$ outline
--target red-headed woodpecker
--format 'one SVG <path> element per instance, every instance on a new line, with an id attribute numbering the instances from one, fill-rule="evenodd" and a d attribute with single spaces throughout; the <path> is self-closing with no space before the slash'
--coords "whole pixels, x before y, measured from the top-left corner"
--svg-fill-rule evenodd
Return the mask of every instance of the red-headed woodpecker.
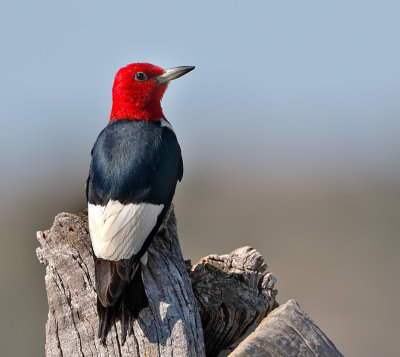
<path id="1" fill-rule="evenodd" d="M 125 342 L 127 332 L 132 332 L 132 323 L 142 309 L 149 305 L 142 280 L 140 264 L 147 264 L 147 255 L 146 251 L 164 219 L 173 199 L 177 182 L 181 180 L 183 175 L 183 166 L 180 147 L 171 125 L 164 116 L 161 106 L 161 100 L 169 82 L 187 73 L 196 67 L 190 66 L 178 67 L 165 70 L 152 64 L 135 62 L 117 71 L 112 91 L 113 105 L 109 123 L 98 136 L 93 148 L 87 188 L 89 229 L 94 254 L 97 297 L 97 307 L 99 318 L 99 338 L 105 343 L 110 322 L 113 317 L 121 318 L 122 334 L 122 342 Z"/>

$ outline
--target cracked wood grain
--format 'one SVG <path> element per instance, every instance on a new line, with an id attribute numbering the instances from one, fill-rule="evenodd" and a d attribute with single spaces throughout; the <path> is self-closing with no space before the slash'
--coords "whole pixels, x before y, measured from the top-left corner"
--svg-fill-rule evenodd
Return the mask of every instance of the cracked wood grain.
<path id="1" fill-rule="evenodd" d="M 96 294 L 94 288 L 94 270 L 92 252 L 87 224 L 87 215 L 63 213 L 57 216 L 51 229 L 45 232 L 38 232 L 37 237 L 41 246 L 37 250 L 38 259 L 47 266 L 45 279 L 48 296 L 49 313 L 46 328 L 46 356 L 204 356 L 203 333 L 198 309 L 177 237 L 175 216 L 172 211 L 168 222 L 162 228 L 149 248 L 148 267 L 143 268 L 142 276 L 146 287 L 150 307 L 144 310 L 140 318 L 135 322 L 133 335 L 128 337 L 126 342 L 122 347 L 120 339 L 120 322 L 116 321 L 112 326 L 107 338 L 107 345 L 103 346 L 96 336 L 98 323 L 96 308 Z"/>
<path id="2" fill-rule="evenodd" d="M 292 355 L 307 356 L 310 351 L 317 352 L 323 340 L 330 349 L 335 347 L 302 310 L 289 314 L 290 309 L 277 308 L 275 284 L 276 280 L 267 270 L 267 266 L 260 254 L 251 247 L 243 247 L 224 255 L 209 255 L 193 266 L 187 261 L 185 265 L 179 245 L 175 216 L 172 210 L 168 222 L 163 224 L 148 250 L 149 255 L 148 264 L 141 270 L 149 301 L 149 308 L 145 309 L 134 325 L 134 332 L 122 347 L 120 339 L 120 321 L 114 321 L 107 338 L 107 345 L 103 346 L 96 337 L 98 322 L 96 310 L 96 294 L 94 288 L 94 272 L 92 251 L 88 231 L 86 213 L 78 214 L 62 213 L 56 216 L 54 223 L 50 230 L 36 233 L 40 245 L 36 252 L 40 262 L 46 265 L 45 279 L 49 309 L 46 327 L 46 356 L 148 356 L 228 356 L 281 356 Z M 298 344 L 290 346 L 292 354 L 287 354 L 287 341 L 291 337 Z M 287 329 L 296 325 L 297 336 L 291 336 Z M 271 354 L 266 354 L 266 346 L 271 346 Z M 315 347 L 303 349 L 304 344 Z"/>
<path id="3" fill-rule="evenodd" d="M 200 313 L 202 321 L 207 356 L 215 356 L 225 347 L 236 341 L 252 324 L 260 322 L 275 305 L 275 298 L 277 291 L 273 288 L 276 280 L 267 270 L 267 266 L 260 253 L 250 247 L 243 247 L 225 255 L 209 255 L 191 268 L 190 275 L 195 295 L 200 306 Z"/>
<path id="4" fill-rule="evenodd" d="M 266 317 L 262 321 L 250 334 L 240 341 L 238 341 L 228 349 L 221 351 L 218 357 L 241 357 L 254 356 L 277 357 L 313 357 L 317 356 L 324 357 L 343 357 L 343 355 L 338 351 L 333 343 L 309 317 L 295 300 L 289 300 L 287 303 L 274 310 Z"/>

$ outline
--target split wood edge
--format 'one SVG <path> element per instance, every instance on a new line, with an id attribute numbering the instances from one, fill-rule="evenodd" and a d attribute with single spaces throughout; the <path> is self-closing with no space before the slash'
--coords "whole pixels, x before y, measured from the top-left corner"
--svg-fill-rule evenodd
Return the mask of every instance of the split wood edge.
<path id="1" fill-rule="evenodd" d="M 62 213 L 56 216 L 54 223 L 50 230 L 36 233 L 40 246 L 37 250 L 38 260 L 47 266 L 45 279 L 49 310 L 46 326 L 46 356 L 152 356 L 156 357 L 175 356 L 262 356 L 342 356 L 333 344 L 293 300 L 277 309 L 275 285 L 276 280 L 267 270 L 267 266 L 261 255 L 251 247 L 243 247 L 225 255 L 208 255 L 192 267 L 184 262 L 178 239 L 175 214 L 172 209 L 168 222 L 164 223 L 148 250 L 149 260 L 142 273 L 150 305 L 134 324 L 134 332 L 122 347 L 120 340 L 120 321 L 114 321 L 107 338 L 107 345 L 103 346 L 96 336 L 98 321 L 96 310 L 96 294 L 94 288 L 94 271 L 92 251 L 88 231 L 86 213 L 78 214 Z M 297 335 L 291 336 L 292 327 L 296 327 Z M 297 342 L 288 344 L 291 339 Z"/>

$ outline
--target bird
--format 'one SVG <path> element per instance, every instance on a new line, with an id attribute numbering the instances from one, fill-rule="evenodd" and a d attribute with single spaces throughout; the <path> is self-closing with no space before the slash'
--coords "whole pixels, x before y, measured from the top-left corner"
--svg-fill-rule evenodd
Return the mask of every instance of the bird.
<path id="1" fill-rule="evenodd" d="M 147 264 L 147 250 L 166 216 L 171 205 L 178 181 L 183 179 L 183 164 L 180 146 L 171 123 L 165 118 L 161 105 L 161 101 L 170 81 L 180 77 L 193 70 L 195 66 L 183 66 L 165 69 L 149 63 L 132 63 L 120 69 L 116 74 L 112 90 L 112 108 L 109 122 L 98 136 L 91 152 L 91 160 L 88 178 L 86 182 L 86 193 L 88 204 L 88 224 L 93 253 L 95 270 L 95 285 L 97 296 L 97 310 L 99 318 L 98 337 L 104 345 L 111 322 L 114 319 L 121 319 L 121 336 L 122 344 L 126 342 L 127 333 L 132 334 L 134 320 L 138 318 L 141 311 L 149 305 L 141 274 L 142 267 Z"/>

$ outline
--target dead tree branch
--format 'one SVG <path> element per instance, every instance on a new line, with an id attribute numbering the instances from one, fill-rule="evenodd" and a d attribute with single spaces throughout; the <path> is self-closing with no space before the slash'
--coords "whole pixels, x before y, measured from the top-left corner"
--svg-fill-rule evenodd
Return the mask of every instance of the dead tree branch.
<path id="1" fill-rule="evenodd" d="M 148 264 L 143 267 L 142 275 L 150 305 L 134 324 L 134 332 L 122 347 L 120 339 L 120 321 L 113 323 L 107 338 L 107 346 L 103 346 L 96 336 L 98 321 L 96 310 L 96 294 L 94 288 L 94 274 L 93 259 L 87 223 L 87 214 L 58 214 L 51 229 L 37 234 L 40 246 L 37 250 L 39 261 L 47 266 L 45 278 L 49 309 L 46 331 L 46 356 L 153 356 L 157 357 L 174 356 L 226 356 L 232 352 L 232 356 L 248 356 L 324 355 L 341 356 L 332 343 L 305 314 L 296 303 L 291 302 L 270 313 L 276 306 L 275 278 L 268 271 L 261 254 L 249 247 L 240 248 L 227 255 L 209 255 L 192 267 L 184 262 L 178 240 L 175 215 L 172 210 L 168 223 L 164 224 L 150 246 Z M 297 328 L 297 335 L 290 335 L 291 324 Z M 290 344 L 290 351 L 285 347 L 290 339 L 297 342 Z M 290 316 L 297 316 L 291 321 Z M 317 349 L 324 344 L 324 349 Z"/>

